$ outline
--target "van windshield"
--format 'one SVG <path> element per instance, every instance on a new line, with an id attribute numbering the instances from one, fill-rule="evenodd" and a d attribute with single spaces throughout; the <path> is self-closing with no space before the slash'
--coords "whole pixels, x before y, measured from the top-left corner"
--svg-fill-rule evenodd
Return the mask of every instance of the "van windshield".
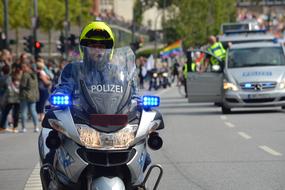
<path id="1" fill-rule="evenodd" d="M 259 66 L 272 66 L 285 65 L 285 59 L 283 49 L 280 47 L 260 47 L 256 48 L 249 48 L 235 49 L 231 49 L 229 50 L 228 59 L 228 68 L 252 67 Z"/>

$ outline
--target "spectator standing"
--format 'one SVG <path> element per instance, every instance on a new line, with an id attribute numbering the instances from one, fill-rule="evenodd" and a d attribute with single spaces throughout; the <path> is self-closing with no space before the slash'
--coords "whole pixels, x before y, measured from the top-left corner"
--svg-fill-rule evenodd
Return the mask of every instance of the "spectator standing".
<path id="1" fill-rule="evenodd" d="M 52 83 L 49 76 L 48 76 L 44 70 L 45 66 L 45 64 L 43 60 L 38 60 L 36 64 L 37 68 L 38 87 L 39 91 L 39 99 L 36 104 L 36 110 L 39 115 L 39 120 L 40 122 L 43 120 L 44 116 L 44 108 L 46 104 L 47 100 L 49 96 L 49 93 Z"/>
<path id="2" fill-rule="evenodd" d="M 10 69 L 8 65 L 4 65 L 1 69 L 0 82 L 0 106 L 1 110 L 5 107 L 6 103 L 7 90 L 7 86 L 10 75 Z"/>
<path id="3" fill-rule="evenodd" d="M 5 106 L 6 106 L 7 84 L 8 81 L 7 81 L 9 77 L 11 72 L 12 56 L 11 52 L 9 50 L 5 49 L 4 48 L 1 52 L 0 61 L 0 114 Z M 5 126 L 7 125 L 6 123 Z"/>
<path id="4" fill-rule="evenodd" d="M 12 70 L 13 74 L 15 72 L 22 72 L 21 68 L 21 64 L 26 61 L 30 60 L 30 59 L 27 53 L 22 53 L 20 56 L 20 58 L 12 64 Z"/>
<path id="5" fill-rule="evenodd" d="M 140 57 L 139 60 L 139 71 L 138 75 L 139 79 L 139 83 L 140 89 L 144 89 L 144 79 L 146 75 L 146 70 L 144 65 L 145 63 L 145 59 L 142 57 Z"/>
<path id="6" fill-rule="evenodd" d="M 180 64 L 179 64 L 177 59 L 175 59 L 175 61 L 173 65 L 172 72 L 172 81 L 173 83 L 176 79 L 177 81 L 177 85 L 179 81 L 179 70 Z"/>
<path id="7" fill-rule="evenodd" d="M 2 50 L 2 51 L 0 59 L 0 65 L 1 71 L 4 66 L 8 66 L 10 70 L 11 68 L 12 62 L 13 58 L 12 60 L 12 55 L 10 51 L 6 49 Z M 1 74 L 2 76 L 2 73 Z"/>
<path id="8" fill-rule="evenodd" d="M 29 108 L 30 113 L 31 113 L 34 126 L 34 132 L 39 132 L 38 123 L 36 108 L 36 102 L 37 102 L 39 98 L 38 81 L 37 74 L 32 69 L 32 65 L 27 62 L 23 62 L 22 65 L 23 74 L 20 83 L 20 104 L 21 118 L 22 128 L 21 132 L 26 132 L 27 112 Z"/>
<path id="9" fill-rule="evenodd" d="M 19 90 L 21 75 L 19 72 L 15 72 L 8 78 L 7 89 L 7 96 L 5 96 L 6 105 L 4 106 L 1 118 L 0 127 L 0 131 L 6 130 L 5 129 L 5 124 L 7 121 L 8 115 L 11 109 L 13 108 L 12 117 L 13 115 L 13 128 L 12 132 L 17 133 L 18 131 L 17 127 L 18 127 L 19 114 L 20 108 L 20 103 Z"/>

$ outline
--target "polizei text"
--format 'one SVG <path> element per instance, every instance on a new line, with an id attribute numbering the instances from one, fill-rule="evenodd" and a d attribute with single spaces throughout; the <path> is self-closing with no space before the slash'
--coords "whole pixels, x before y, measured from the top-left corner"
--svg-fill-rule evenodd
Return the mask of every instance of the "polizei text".
<path id="1" fill-rule="evenodd" d="M 100 84 L 98 85 L 91 85 L 91 89 L 92 93 L 97 92 L 110 92 L 119 93 L 123 93 L 123 86 L 119 85 L 114 85 L 110 84 L 104 85 L 106 84 L 100 85 Z"/>

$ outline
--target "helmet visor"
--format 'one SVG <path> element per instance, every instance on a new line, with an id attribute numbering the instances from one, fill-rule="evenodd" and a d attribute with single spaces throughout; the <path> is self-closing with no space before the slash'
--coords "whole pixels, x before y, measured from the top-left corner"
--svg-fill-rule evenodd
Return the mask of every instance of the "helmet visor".
<path id="1" fill-rule="evenodd" d="M 110 61 L 112 54 L 112 49 L 106 49 L 104 45 L 99 45 L 97 44 L 92 47 L 81 46 L 81 49 L 83 53 L 83 63 L 86 70 L 86 72 L 96 70 L 102 70 L 104 65 L 105 65 Z"/>
<path id="2" fill-rule="evenodd" d="M 80 45 L 85 46 L 92 46 L 97 44 L 106 46 L 105 47 L 105 48 L 110 49 L 113 47 L 114 43 L 114 42 L 112 38 L 109 33 L 105 30 L 91 30 L 87 32 L 84 37 L 82 37 L 80 41 Z"/>

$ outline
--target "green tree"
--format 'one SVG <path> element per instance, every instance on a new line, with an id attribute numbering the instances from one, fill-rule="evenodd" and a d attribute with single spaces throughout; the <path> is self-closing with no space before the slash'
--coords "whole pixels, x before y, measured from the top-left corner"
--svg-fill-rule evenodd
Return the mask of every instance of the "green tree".
<path id="1" fill-rule="evenodd" d="M 4 8 L 3 1 L 4 0 L 0 1 L 0 11 L 1 9 L 0 13 L 1 11 L 0 18 L 0 28 L 4 27 L 3 26 L 3 16 L 4 10 L 3 6 Z"/>
<path id="2" fill-rule="evenodd" d="M 42 0 L 38 2 L 38 12 L 40 29 L 48 33 L 48 52 L 50 56 L 51 51 L 51 47 L 52 31 L 55 30 L 61 30 L 63 27 L 64 18 L 65 10 L 64 3 L 63 1 L 53 0 Z"/>
<path id="3" fill-rule="evenodd" d="M 140 26 L 142 22 L 143 18 L 143 12 L 147 9 L 147 5 L 145 5 L 143 1 L 139 0 L 136 0 L 134 4 L 133 11 L 133 15 L 134 19 L 133 17 L 134 23 L 138 26 Z"/>
<path id="4" fill-rule="evenodd" d="M 14 29 L 16 34 L 15 38 L 16 44 L 16 55 L 18 55 L 18 51 L 19 33 L 19 29 L 22 28 L 29 28 L 31 24 L 31 1 L 27 0 L 12 0 L 14 1 L 9 1 L 9 12 L 8 10 L 9 16 L 9 25 L 10 29 Z"/>
<path id="5" fill-rule="evenodd" d="M 71 0 L 69 1 L 70 7 L 69 6 L 70 19 L 71 23 L 73 23 L 80 27 L 83 25 L 87 24 L 91 19 L 92 21 L 92 17 L 90 14 L 91 0 Z"/>
<path id="6" fill-rule="evenodd" d="M 205 44 L 208 36 L 211 35 L 215 35 L 219 34 L 221 23 L 235 21 L 236 0 L 229 0 L 225 1 L 221 0 L 178 0 L 173 3 L 175 11 L 168 11 L 166 22 L 163 26 L 165 33 L 166 41 L 169 42 L 173 41 L 179 38 L 182 38 L 185 46 L 195 46 Z"/>
<path id="7" fill-rule="evenodd" d="M 174 4 L 175 4 L 175 0 L 155 0 L 156 3 L 159 9 L 161 9 L 169 7 Z"/>

